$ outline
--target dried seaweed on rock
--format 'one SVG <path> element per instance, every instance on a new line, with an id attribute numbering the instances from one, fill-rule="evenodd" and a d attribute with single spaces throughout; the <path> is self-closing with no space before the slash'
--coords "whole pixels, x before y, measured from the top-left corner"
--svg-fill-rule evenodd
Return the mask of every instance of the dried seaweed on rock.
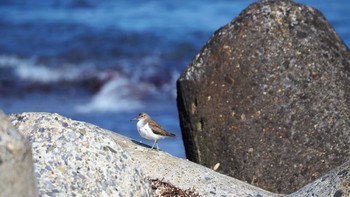
<path id="1" fill-rule="evenodd" d="M 181 189 L 171 184 L 158 179 L 151 179 L 151 183 L 154 194 L 155 197 L 192 197 L 201 197 L 201 195 L 192 188 L 191 188 L 184 190 Z"/>

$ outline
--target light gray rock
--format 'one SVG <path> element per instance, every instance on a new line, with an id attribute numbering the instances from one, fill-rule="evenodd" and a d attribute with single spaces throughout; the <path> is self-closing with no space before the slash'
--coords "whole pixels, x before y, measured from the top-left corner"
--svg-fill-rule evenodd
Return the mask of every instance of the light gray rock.
<path id="1" fill-rule="evenodd" d="M 109 132 L 91 124 L 71 120 L 57 114 L 39 113 L 24 113 L 20 114 L 12 115 L 12 122 L 18 129 L 32 143 L 35 168 L 35 175 L 38 181 L 39 196 L 151 196 L 150 184 L 144 177 L 133 160 L 108 134 Z"/>
<path id="2" fill-rule="evenodd" d="M 11 116 L 13 124 L 26 136 L 32 144 L 34 152 L 35 171 L 38 181 L 39 195 L 57 196 L 61 195 L 112 196 L 119 194 L 126 196 L 150 196 L 149 183 L 143 179 L 158 179 L 172 184 L 182 189 L 192 188 L 203 196 L 228 196 L 232 195 L 251 196 L 279 196 L 238 180 L 218 173 L 210 169 L 186 160 L 177 158 L 161 151 L 151 150 L 128 138 L 87 123 L 72 120 L 56 114 L 42 113 L 22 113 Z"/>
<path id="3" fill-rule="evenodd" d="M 124 142 L 119 144 L 134 158 L 135 162 L 149 179 L 158 179 L 168 183 L 170 183 L 184 190 L 189 189 L 193 189 L 201 195 L 206 196 L 240 196 L 263 197 L 268 197 L 281 196 L 281 195 L 272 193 L 249 184 L 234 178 L 218 173 L 211 169 L 187 160 L 174 157 L 165 152 L 152 150 L 150 148 L 139 146 L 128 139 L 117 134 L 111 133 L 109 134 L 115 141 Z"/>
<path id="4" fill-rule="evenodd" d="M 31 146 L 27 143 L 25 139 L 14 127 L 9 121 L 6 115 L 0 110 L 0 196 L 9 197 L 14 196 L 14 197 L 37 196 L 37 193 L 34 174 L 32 157 Z"/>

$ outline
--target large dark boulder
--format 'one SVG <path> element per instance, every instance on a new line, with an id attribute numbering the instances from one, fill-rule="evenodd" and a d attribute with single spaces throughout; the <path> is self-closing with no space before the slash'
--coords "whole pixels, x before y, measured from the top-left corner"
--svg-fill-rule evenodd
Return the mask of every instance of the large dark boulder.
<path id="1" fill-rule="evenodd" d="M 179 115 L 187 156 L 191 160 L 210 167 L 220 162 L 219 171 L 252 184 L 274 192 L 289 193 L 294 191 L 319 177 L 331 169 L 342 164 L 350 155 L 350 54 L 348 49 L 322 14 L 313 8 L 285 0 L 262 1 L 252 4 L 235 19 L 217 31 L 194 59 L 177 82 Z"/>

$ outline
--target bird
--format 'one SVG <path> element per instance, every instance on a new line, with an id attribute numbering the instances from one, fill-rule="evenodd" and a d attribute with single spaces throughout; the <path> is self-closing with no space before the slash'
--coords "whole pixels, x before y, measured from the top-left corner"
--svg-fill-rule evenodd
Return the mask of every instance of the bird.
<path id="1" fill-rule="evenodd" d="M 163 139 L 167 137 L 176 137 L 176 135 L 167 131 L 164 129 L 150 117 L 147 113 L 144 112 L 140 112 L 138 116 L 139 117 L 131 119 L 130 121 L 135 120 L 137 120 L 137 129 L 140 135 L 144 138 L 149 140 L 153 140 L 154 142 L 151 149 L 153 149 L 156 144 L 157 150 L 159 150 L 158 141 L 159 139 Z"/>

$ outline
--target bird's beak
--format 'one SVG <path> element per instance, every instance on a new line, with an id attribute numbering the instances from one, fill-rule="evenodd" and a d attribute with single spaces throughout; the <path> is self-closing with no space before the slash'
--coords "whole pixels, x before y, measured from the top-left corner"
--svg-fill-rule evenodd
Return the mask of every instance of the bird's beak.
<path id="1" fill-rule="evenodd" d="M 129 120 L 131 121 L 129 122 L 133 121 L 137 121 L 138 119 L 139 118 L 134 118 Z"/>

